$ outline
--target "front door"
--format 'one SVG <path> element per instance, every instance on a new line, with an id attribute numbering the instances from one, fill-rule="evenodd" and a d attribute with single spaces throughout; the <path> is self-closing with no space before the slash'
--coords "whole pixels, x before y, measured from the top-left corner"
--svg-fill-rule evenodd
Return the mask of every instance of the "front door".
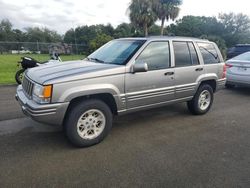
<path id="1" fill-rule="evenodd" d="M 141 108 L 151 106 L 169 101 L 174 99 L 174 68 L 170 68 L 170 50 L 168 41 L 156 41 L 148 44 L 142 52 L 136 59 L 135 63 L 147 63 L 148 67 L 148 72 L 132 73 L 127 73 L 125 77 L 125 85 L 127 108 L 128 110 L 131 109 Z"/>

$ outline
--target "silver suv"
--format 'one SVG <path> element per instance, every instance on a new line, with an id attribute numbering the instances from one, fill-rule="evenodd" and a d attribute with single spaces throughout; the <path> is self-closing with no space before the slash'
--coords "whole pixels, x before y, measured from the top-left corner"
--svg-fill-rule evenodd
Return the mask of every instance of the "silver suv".
<path id="1" fill-rule="evenodd" d="M 81 147 L 93 145 L 102 141 L 109 132 L 112 126 L 113 116 L 157 107 L 173 103 L 182 102 L 187 102 L 187 106 L 191 113 L 197 115 L 205 114 L 210 108 L 213 102 L 213 93 L 225 85 L 225 77 L 226 69 L 220 52 L 215 43 L 204 40 L 192 38 L 174 37 L 150 37 L 148 38 L 131 38 L 112 40 L 100 48 L 83 60 L 67 62 L 36 67 L 28 70 L 25 74 L 22 85 L 18 86 L 16 97 L 20 104 L 24 113 L 37 121 L 49 124 L 62 125 L 69 140 L 74 144 Z"/>

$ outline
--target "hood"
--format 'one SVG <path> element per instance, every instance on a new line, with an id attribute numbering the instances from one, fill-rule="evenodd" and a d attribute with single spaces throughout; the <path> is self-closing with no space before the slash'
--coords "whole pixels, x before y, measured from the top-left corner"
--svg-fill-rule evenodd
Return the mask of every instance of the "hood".
<path id="1" fill-rule="evenodd" d="M 107 64 L 97 63 L 83 60 L 79 60 L 77 61 L 73 61 L 61 62 L 43 65 L 33 68 L 29 69 L 26 73 L 27 76 L 34 81 L 40 84 L 53 84 L 57 83 L 70 81 L 90 78 L 94 77 L 98 77 L 111 75 L 116 74 L 120 74 L 125 72 L 125 66 L 121 65 Z"/>

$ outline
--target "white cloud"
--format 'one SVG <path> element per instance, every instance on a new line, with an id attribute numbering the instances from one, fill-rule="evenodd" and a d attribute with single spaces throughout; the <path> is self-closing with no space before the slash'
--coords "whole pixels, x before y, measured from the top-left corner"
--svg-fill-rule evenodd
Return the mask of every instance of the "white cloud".
<path id="1" fill-rule="evenodd" d="M 114 27 L 123 22 L 129 22 L 128 16 L 126 14 L 127 8 L 131 0 L 54 0 L 14 0 L 0 0 L 0 19 L 8 18 L 14 25 L 16 27 L 20 29 L 34 26 L 47 27 L 51 29 L 56 30 L 61 33 L 63 33 L 70 28 L 81 25 L 104 24 L 111 23 Z M 214 0 L 207 1 L 197 0 L 183 0 L 183 4 L 181 7 L 181 12 L 180 17 L 184 15 L 195 15 L 216 16 L 220 13 L 233 11 L 233 12 L 249 14 L 247 9 L 248 5 L 246 0 L 231 1 L 221 0 L 222 1 Z"/>

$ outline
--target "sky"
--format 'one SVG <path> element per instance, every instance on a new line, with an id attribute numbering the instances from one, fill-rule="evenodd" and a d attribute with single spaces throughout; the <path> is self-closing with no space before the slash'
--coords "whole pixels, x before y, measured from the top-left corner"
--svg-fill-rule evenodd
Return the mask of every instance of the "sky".
<path id="1" fill-rule="evenodd" d="M 9 19 L 15 28 L 22 29 L 28 27 L 46 27 L 50 29 L 55 30 L 61 34 L 65 33 L 68 29 L 83 25 L 104 24 L 110 23 L 115 27 L 123 22 L 129 22 L 127 12 L 127 8 L 131 0 L 31 0 L 0 0 L 0 20 L 5 19 Z M 250 4 L 249 0 L 239 0 L 235 1 L 225 0 L 183 0 L 183 4 L 180 6 L 181 10 L 179 18 L 186 15 L 205 16 L 218 16 L 219 13 L 230 13 L 228 12 L 243 13 L 250 16 L 249 6 Z"/>

